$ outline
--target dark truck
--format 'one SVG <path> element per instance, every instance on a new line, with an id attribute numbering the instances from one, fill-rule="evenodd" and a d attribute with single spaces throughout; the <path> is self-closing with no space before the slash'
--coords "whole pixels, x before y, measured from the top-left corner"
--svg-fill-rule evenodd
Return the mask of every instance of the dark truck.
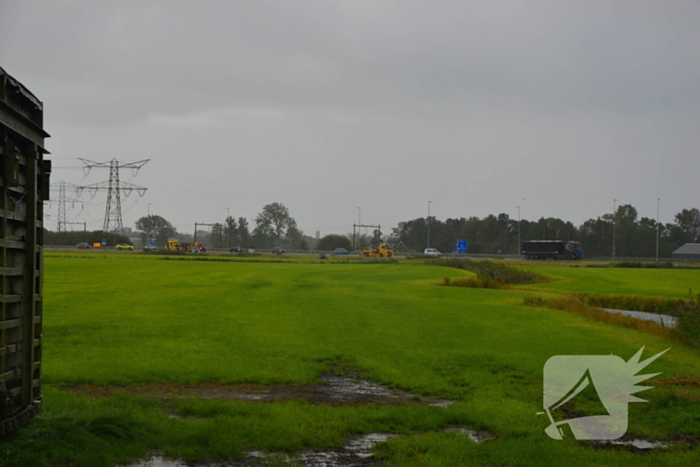
<path id="1" fill-rule="evenodd" d="M 579 242 L 571 241 L 547 240 L 537 240 L 533 241 L 524 242 L 522 246 L 522 255 L 527 259 L 544 259 L 567 260 L 577 260 L 581 258 L 581 246 Z"/>

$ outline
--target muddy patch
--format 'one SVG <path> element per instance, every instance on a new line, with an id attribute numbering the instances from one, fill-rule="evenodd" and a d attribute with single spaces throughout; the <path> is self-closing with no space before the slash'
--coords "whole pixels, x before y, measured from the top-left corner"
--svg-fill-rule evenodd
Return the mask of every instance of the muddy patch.
<path id="1" fill-rule="evenodd" d="M 240 464 L 231 465 L 250 466 L 267 465 L 274 460 L 282 460 L 289 463 L 294 463 L 309 467 L 361 467 L 377 465 L 378 461 L 373 456 L 372 449 L 377 444 L 399 436 L 391 433 L 370 433 L 348 440 L 341 449 L 329 449 L 325 450 L 315 449 L 307 449 L 294 456 L 288 456 L 277 454 L 270 454 L 253 451 L 248 454 L 248 458 Z M 261 463 L 251 463 L 252 459 L 256 459 Z"/>
<path id="2" fill-rule="evenodd" d="M 373 448 L 380 443 L 400 436 L 392 433 L 370 433 L 348 439 L 342 448 L 334 449 L 306 449 L 295 455 L 290 455 L 282 453 L 271 453 L 257 450 L 249 451 L 245 459 L 230 461 L 217 461 L 212 463 L 186 462 L 175 459 L 168 459 L 156 454 L 145 460 L 130 464 L 121 467 L 257 467 L 285 463 L 307 467 L 368 467 L 377 465 L 380 461 L 373 456 Z M 445 428 L 445 432 L 455 432 L 463 435 L 473 442 L 482 443 L 489 440 L 496 439 L 496 435 L 483 431 L 473 430 L 466 427 L 457 426 Z"/>
<path id="3" fill-rule="evenodd" d="M 661 378 L 650 380 L 656 385 L 671 385 L 682 386 L 695 387 L 700 388 L 700 380 L 691 376 L 685 375 L 673 377 Z"/>
<path id="4" fill-rule="evenodd" d="M 196 462 L 187 462 L 176 459 L 168 459 L 157 453 L 146 459 L 120 467 L 255 467 L 275 464 L 286 463 L 308 467 L 367 467 L 376 465 L 378 461 L 374 458 L 372 450 L 376 444 L 399 436 L 391 433 L 370 433 L 349 439 L 341 449 L 306 449 L 295 455 L 290 455 L 282 453 L 271 453 L 255 450 L 248 452 L 245 459 L 229 461 L 217 461 L 208 463 Z"/>
<path id="5" fill-rule="evenodd" d="M 692 449 L 697 445 L 700 440 L 700 436 L 676 435 L 671 435 L 668 440 L 655 440 L 643 437 L 634 436 L 628 433 L 618 440 L 592 441 L 588 442 L 593 448 L 600 449 L 617 450 L 643 454 L 658 450 L 665 450 L 673 446 L 681 445 L 682 444 Z"/>
<path id="6" fill-rule="evenodd" d="M 167 402 L 188 398 L 195 398 L 209 400 L 237 400 L 255 402 L 279 402 L 301 400 L 316 404 L 347 405 L 369 404 L 392 405 L 424 405 L 442 407 L 450 406 L 454 401 L 445 400 L 424 396 L 417 396 L 405 391 L 391 389 L 377 383 L 351 376 L 341 376 L 328 374 L 320 377 L 318 383 L 300 386 L 284 385 L 231 384 L 211 383 L 183 384 L 170 383 L 158 384 L 135 384 L 124 386 L 62 385 L 59 389 L 76 394 L 99 398 L 111 396 L 118 393 L 123 393 L 151 398 Z"/>

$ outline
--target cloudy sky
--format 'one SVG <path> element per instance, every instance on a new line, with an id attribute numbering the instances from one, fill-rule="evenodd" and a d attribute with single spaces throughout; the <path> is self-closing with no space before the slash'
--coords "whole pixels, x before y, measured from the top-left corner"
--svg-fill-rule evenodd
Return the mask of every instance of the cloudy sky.
<path id="1" fill-rule="evenodd" d="M 656 217 L 657 199 L 661 198 L 661 221 L 669 223 L 682 208 L 700 207 L 700 30 L 698 1 L 600 0 L 572 1 L 298 0 L 212 1 L 170 0 L 154 1 L 0 0 L 0 65 L 34 92 L 45 104 L 45 128 L 52 136 L 47 142 L 55 168 L 52 180 L 84 185 L 108 180 L 109 170 L 82 171 L 79 158 L 102 162 L 115 158 L 123 163 L 151 159 L 135 177 L 131 170 L 122 170 L 121 180 L 149 188 L 142 199 L 134 193 L 122 200 L 125 227 L 149 212 L 163 216 L 182 231 L 191 232 L 195 223 L 222 222 L 227 214 L 252 220 L 266 203 L 283 202 L 306 234 L 348 233 L 361 214 L 363 223 L 382 224 L 384 232 L 399 222 L 427 215 L 428 206 L 438 219 L 505 213 L 516 219 L 520 205 L 522 218 L 558 217 L 577 224 L 613 210 L 613 200 L 635 206 L 641 216 Z M 106 193 L 83 193 L 84 208 L 68 203 L 68 221 L 87 222 L 89 230 L 102 228 Z M 49 206 L 49 227 L 55 229 L 58 202 Z"/>

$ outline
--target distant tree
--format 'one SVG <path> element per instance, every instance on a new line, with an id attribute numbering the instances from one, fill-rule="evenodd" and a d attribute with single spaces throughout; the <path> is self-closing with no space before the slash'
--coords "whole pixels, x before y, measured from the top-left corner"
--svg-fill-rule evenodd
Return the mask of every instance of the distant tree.
<path id="1" fill-rule="evenodd" d="M 620 224 L 631 224 L 636 222 L 638 214 L 637 210 L 631 204 L 625 204 L 621 205 L 617 208 L 615 221 Z"/>
<path id="2" fill-rule="evenodd" d="M 337 248 L 344 248 L 348 250 L 352 250 L 352 244 L 350 240 L 345 235 L 330 234 L 326 235 L 319 240 L 316 249 L 319 250 L 333 250 Z"/>
<path id="3" fill-rule="evenodd" d="M 696 243 L 700 242 L 700 211 L 696 207 L 691 209 L 683 209 L 682 211 L 675 215 L 675 223 L 671 230 L 671 234 L 679 244 L 690 243 Z"/>
<path id="4" fill-rule="evenodd" d="M 223 234 L 225 239 L 223 243 L 226 248 L 234 246 L 234 242 L 237 242 L 237 233 L 238 233 L 235 219 L 230 216 L 228 216 L 225 221 Z"/>
<path id="5" fill-rule="evenodd" d="M 224 226 L 220 223 L 215 223 L 212 227 L 209 238 L 210 246 L 213 248 L 222 248 L 224 245 Z"/>
<path id="6" fill-rule="evenodd" d="M 285 228 L 286 232 L 282 244 L 285 248 L 294 249 L 302 249 L 301 244 L 303 240 L 303 232 L 299 229 L 295 220 L 291 217 L 287 220 Z"/>
<path id="7" fill-rule="evenodd" d="M 242 217 L 238 218 L 237 240 L 238 246 L 243 248 L 247 248 L 251 246 L 251 237 L 249 229 L 249 224 L 246 218 Z"/>
<path id="8" fill-rule="evenodd" d="M 269 244 L 273 243 L 277 246 L 279 246 L 287 231 L 290 225 L 291 216 L 288 208 L 281 203 L 272 203 L 264 206 L 262 210 L 255 219 L 256 225 L 254 232 L 254 236 L 259 240 Z"/>
<path id="9" fill-rule="evenodd" d="M 176 235 L 176 229 L 167 220 L 160 216 L 156 215 L 143 216 L 135 222 L 135 228 L 139 233 L 142 241 L 144 245 L 150 242 L 154 242 L 158 246 L 164 246 L 168 240 Z"/>
<path id="10" fill-rule="evenodd" d="M 382 241 L 382 234 L 381 230 L 377 229 L 376 228 L 373 232 L 373 237 L 372 235 L 371 243 L 378 246 Z"/>
<path id="11" fill-rule="evenodd" d="M 595 219 L 590 219 L 584 222 L 579 228 L 579 236 L 578 240 L 581 242 L 582 254 L 587 257 L 610 256 L 612 251 L 612 243 L 613 231 L 612 214 L 606 214 Z"/>

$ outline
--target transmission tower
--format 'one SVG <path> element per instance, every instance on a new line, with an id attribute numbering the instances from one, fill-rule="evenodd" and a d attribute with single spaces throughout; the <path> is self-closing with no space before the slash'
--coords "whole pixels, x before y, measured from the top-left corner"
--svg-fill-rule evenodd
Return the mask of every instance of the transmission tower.
<path id="1" fill-rule="evenodd" d="M 79 203 L 83 204 L 81 200 L 66 197 L 66 186 L 77 189 L 78 185 L 76 185 L 62 181 L 57 184 L 53 184 L 50 186 L 59 189 L 59 199 L 50 199 L 49 202 L 58 202 L 58 214 L 57 231 L 60 232 L 66 231 L 66 225 L 69 224 L 66 220 L 66 202 Z"/>
<path id="2" fill-rule="evenodd" d="M 87 189 L 93 196 L 98 191 L 107 191 L 107 198 L 103 230 L 107 232 L 121 232 L 123 228 L 121 206 L 121 193 L 123 192 L 125 196 L 129 196 L 132 191 L 136 191 L 142 197 L 148 188 L 138 186 L 127 182 L 120 182 L 119 175 L 119 170 L 125 168 L 131 168 L 134 175 L 151 159 L 128 163 L 121 163 L 115 159 L 108 162 L 95 162 L 80 158 L 84 165 L 83 169 L 88 173 L 91 168 L 110 168 L 110 173 L 108 182 L 101 182 L 89 185 L 77 187 L 79 194 L 83 189 Z"/>

